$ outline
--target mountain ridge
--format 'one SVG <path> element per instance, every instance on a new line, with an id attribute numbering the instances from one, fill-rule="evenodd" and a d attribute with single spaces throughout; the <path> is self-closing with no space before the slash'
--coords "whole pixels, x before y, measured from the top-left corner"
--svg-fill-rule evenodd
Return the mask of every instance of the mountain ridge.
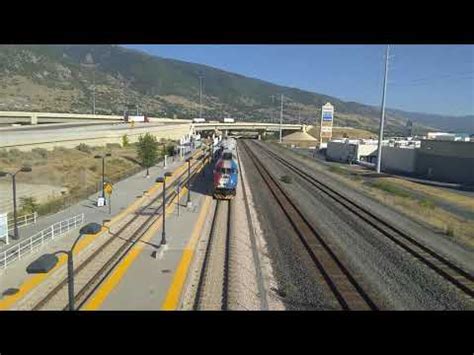
<path id="1" fill-rule="evenodd" d="M 77 112 L 90 112 L 95 82 L 97 113 L 122 113 L 126 106 L 135 104 L 151 115 L 190 118 L 197 116 L 199 109 L 199 75 L 204 75 L 203 106 L 204 116 L 210 118 L 233 116 L 240 119 L 271 121 L 279 119 L 279 94 L 285 95 L 284 104 L 285 121 L 298 121 L 315 124 L 320 113 L 320 107 L 329 100 L 335 107 L 335 124 L 351 126 L 377 132 L 380 108 L 353 102 L 347 102 L 331 96 L 280 85 L 202 64 L 155 56 L 139 50 L 115 45 L 1 45 L 0 50 L 0 109 L 53 110 L 63 110 Z M 421 132 L 436 127 L 436 122 L 418 114 L 392 109 L 387 109 L 387 133 L 404 133 L 407 120 L 412 119 Z"/>

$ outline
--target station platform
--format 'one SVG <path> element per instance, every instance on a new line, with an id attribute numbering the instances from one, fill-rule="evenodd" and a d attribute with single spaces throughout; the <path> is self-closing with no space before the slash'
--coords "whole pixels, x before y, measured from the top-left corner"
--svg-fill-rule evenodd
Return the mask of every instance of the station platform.
<path id="1" fill-rule="evenodd" d="M 185 171 L 187 164 L 184 159 L 170 162 L 166 168 L 162 166 L 156 166 L 150 169 L 150 178 L 145 178 L 143 171 L 116 184 L 112 199 L 111 214 L 108 206 L 98 207 L 94 206 L 94 195 L 57 214 L 39 220 L 37 224 L 23 228 L 22 238 L 56 222 L 81 213 L 85 215 L 85 224 L 93 222 L 101 224 L 104 219 L 110 219 L 113 223 L 140 206 L 141 201 L 149 195 L 158 193 L 158 187 L 154 179 L 169 170 L 175 174 Z M 0 310 L 19 309 L 18 305 L 38 289 L 42 284 L 47 282 L 49 274 L 43 274 L 31 275 L 26 272 L 26 268 L 30 263 L 41 255 L 54 252 L 61 249 L 68 249 L 72 244 L 78 235 L 79 230 L 74 230 L 61 237 L 48 243 L 37 252 L 28 255 L 11 265 L 0 273 Z M 75 255 L 90 246 L 97 239 L 108 233 L 102 233 L 98 235 L 87 235 L 80 241 L 75 249 Z M 59 267 L 65 263 L 65 258 L 60 257 Z M 190 156 L 200 152 L 194 151 Z M 181 208 L 180 213 L 185 209 Z M 107 231 L 103 227 L 103 232 Z"/>
<path id="2" fill-rule="evenodd" d="M 180 308 L 184 289 L 190 267 L 197 244 L 208 218 L 212 203 L 211 187 L 212 175 L 211 168 L 207 167 L 196 178 L 190 186 L 191 193 L 192 207 L 186 208 L 187 190 L 183 191 L 178 202 L 176 198 L 166 211 L 166 245 L 160 245 L 162 238 L 162 219 L 159 220 L 158 225 L 149 235 L 142 238 L 114 271 L 101 285 L 82 309 L 87 310 L 176 310 Z"/>

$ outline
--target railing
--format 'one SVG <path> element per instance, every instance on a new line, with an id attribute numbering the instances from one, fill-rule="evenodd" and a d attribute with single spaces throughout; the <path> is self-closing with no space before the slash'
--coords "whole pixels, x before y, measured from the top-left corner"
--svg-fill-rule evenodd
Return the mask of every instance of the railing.
<path id="1" fill-rule="evenodd" d="M 0 269 L 6 269 L 9 265 L 27 255 L 37 251 L 48 241 L 61 237 L 66 233 L 81 226 L 84 222 L 84 214 L 81 214 L 74 217 L 58 222 L 28 238 L 1 252 L 0 253 Z"/>
<path id="2" fill-rule="evenodd" d="M 36 222 L 37 220 L 37 212 L 33 212 L 35 213 L 25 215 L 18 217 L 17 218 L 17 224 L 18 228 L 20 228 Z M 14 228 L 14 219 L 9 217 L 8 222 L 8 228 L 9 232 L 13 230 Z"/>

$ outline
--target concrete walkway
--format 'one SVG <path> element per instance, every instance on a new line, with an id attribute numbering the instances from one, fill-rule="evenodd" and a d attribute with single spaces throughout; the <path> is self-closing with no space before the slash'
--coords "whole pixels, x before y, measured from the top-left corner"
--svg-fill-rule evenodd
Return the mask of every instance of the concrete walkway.
<path id="1" fill-rule="evenodd" d="M 196 178 L 191 187 L 193 207 L 189 209 L 184 207 L 186 200 L 186 193 L 180 199 L 180 213 L 178 217 L 176 202 L 168 208 L 166 222 L 166 238 L 168 243 L 164 246 L 160 246 L 162 234 L 161 225 L 149 240 L 144 240 L 136 247 L 135 254 L 129 255 L 128 260 L 124 259 L 114 272 L 106 279 L 83 309 L 88 310 L 168 310 L 179 309 L 194 252 L 205 225 L 208 221 L 208 216 L 213 202 L 209 187 L 211 186 L 211 170 L 208 166 L 206 174 Z"/>
<path id="2" fill-rule="evenodd" d="M 162 163 L 157 166 L 150 169 L 150 179 L 145 177 L 145 171 L 140 172 L 115 184 L 112 197 L 111 214 L 109 214 L 109 206 L 96 207 L 95 202 L 98 194 L 93 195 L 66 209 L 53 215 L 38 218 L 38 222 L 20 229 L 21 241 L 43 229 L 46 228 L 59 221 L 64 220 L 79 214 L 84 213 L 85 217 L 85 224 L 93 222 L 101 224 L 104 219 L 110 219 L 125 209 L 146 191 L 154 185 L 156 177 L 162 175 L 164 171 L 174 171 L 187 162 L 178 160 L 174 162 L 169 161 L 166 170 L 163 169 Z M 0 299 L 8 297 L 3 295 L 6 290 L 19 288 L 30 276 L 26 272 L 26 267 L 40 255 L 52 252 L 70 247 L 75 239 L 78 235 L 78 228 L 53 241 L 48 242 L 40 249 L 34 253 L 30 254 L 8 266 L 6 270 L 0 270 Z M 10 247 L 19 241 L 12 241 L 7 247 Z"/>

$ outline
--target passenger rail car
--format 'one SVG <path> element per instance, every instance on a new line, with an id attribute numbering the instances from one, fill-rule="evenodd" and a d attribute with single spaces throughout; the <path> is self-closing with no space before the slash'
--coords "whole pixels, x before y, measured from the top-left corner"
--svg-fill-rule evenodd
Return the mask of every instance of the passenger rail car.
<path id="1" fill-rule="evenodd" d="M 216 164 L 214 169 L 213 176 L 213 184 L 214 190 L 213 195 L 215 199 L 223 200 L 224 199 L 233 199 L 236 194 L 236 190 L 238 181 L 238 167 L 237 160 L 233 158 L 232 152 L 224 151 L 222 155 Z M 228 157 L 230 152 L 230 159 L 225 159 Z"/>

